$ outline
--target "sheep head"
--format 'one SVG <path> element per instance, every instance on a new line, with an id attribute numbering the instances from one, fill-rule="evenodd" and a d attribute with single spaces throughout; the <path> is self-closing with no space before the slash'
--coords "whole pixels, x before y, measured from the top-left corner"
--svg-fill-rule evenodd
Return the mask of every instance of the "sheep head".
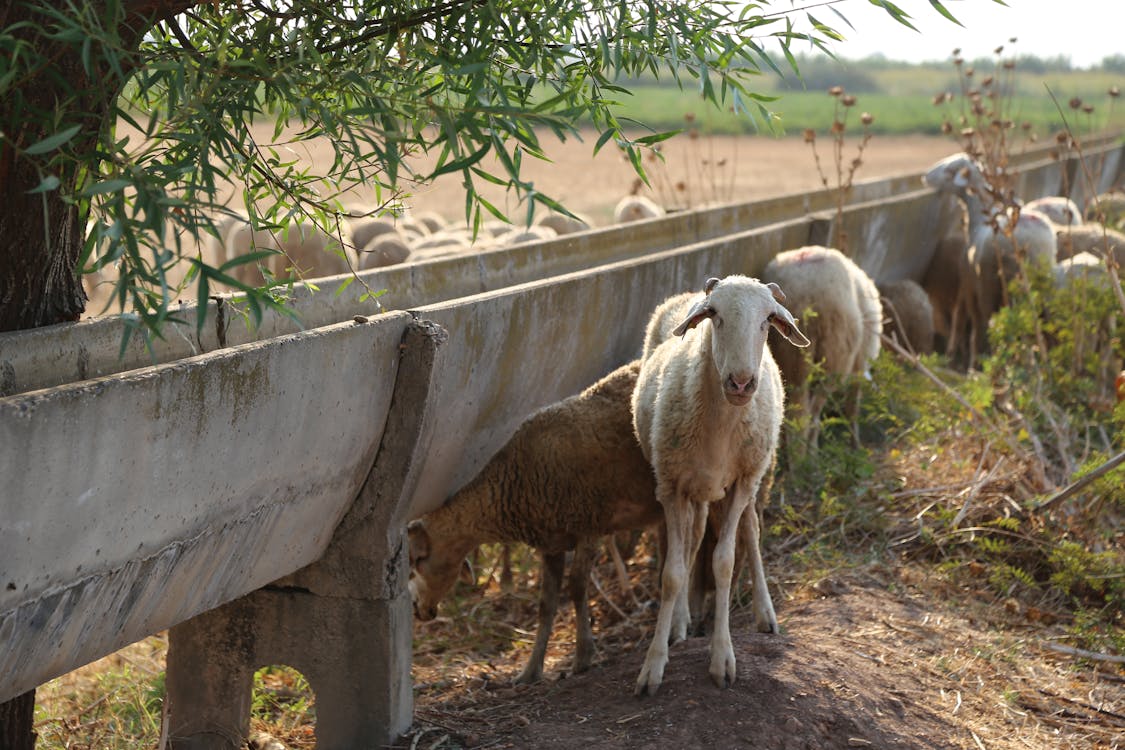
<path id="1" fill-rule="evenodd" d="M 409 585 L 415 615 L 419 620 L 428 621 L 436 617 L 438 604 L 458 580 L 474 579 L 470 564 L 464 557 L 457 554 L 445 554 L 443 550 L 433 543 L 424 523 L 418 519 L 408 524 L 408 539 L 411 571 Z"/>
<path id="2" fill-rule="evenodd" d="M 806 347 L 810 343 L 797 326 L 797 322 L 783 305 L 784 295 L 776 283 L 764 284 L 756 279 L 737 275 L 708 281 L 705 295 L 692 306 L 683 320 L 673 331 L 673 335 L 681 336 L 705 320 L 711 321 L 710 352 L 713 365 L 720 378 L 722 390 L 728 403 L 735 406 L 743 406 L 749 403 L 757 388 L 759 371 L 770 325 L 795 346 Z"/>
<path id="3" fill-rule="evenodd" d="M 943 159 L 930 168 L 923 176 L 923 184 L 941 191 L 954 191 L 959 193 L 969 190 L 980 192 L 986 187 L 981 168 L 968 154 L 958 153 Z"/>

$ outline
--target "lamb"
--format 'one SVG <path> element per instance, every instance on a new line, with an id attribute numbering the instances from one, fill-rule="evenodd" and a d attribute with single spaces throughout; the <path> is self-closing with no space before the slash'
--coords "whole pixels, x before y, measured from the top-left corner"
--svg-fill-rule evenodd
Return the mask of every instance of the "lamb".
<path id="1" fill-rule="evenodd" d="M 453 586 L 465 556 L 483 542 L 522 542 L 536 547 L 542 558 L 538 632 L 532 654 L 517 681 L 525 684 L 539 679 L 556 609 L 566 550 L 576 549 L 567 584 L 576 609 L 578 629 L 574 668 L 577 673 L 589 668 L 595 650 L 585 589 L 598 537 L 621 530 L 646 528 L 662 521 L 661 507 L 656 501 L 653 473 L 635 437 L 629 404 L 641 365 L 636 361 L 618 368 L 582 392 L 532 414 L 476 477 L 439 507 L 408 526 L 412 572 L 410 584 L 416 615 L 424 621 L 435 617 L 437 603 Z"/>
<path id="2" fill-rule="evenodd" d="M 614 222 L 623 223 L 659 217 L 665 215 L 664 209 L 648 197 L 638 195 L 627 195 L 618 202 L 614 210 Z"/>
<path id="3" fill-rule="evenodd" d="M 642 450 L 656 475 L 656 497 L 663 509 L 667 533 L 667 553 L 663 564 L 661 600 L 655 632 L 636 683 L 635 694 L 655 694 L 662 681 L 671 637 L 686 638 L 689 621 L 687 585 L 692 562 L 704 536 L 711 504 L 715 504 L 716 546 L 712 561 L 715 584 L 714 628 L 712 633 L 710 675 L 717 686 L 729 686 L 737 677 L 729 627 L 730 588 L 735 556 L 735 540 L 743 514 L 749 517 L 753 607 L 756 627 L 763 632 L 777 632 L 778 627 L 762 564 L 756 496 L 773 465 L 783 413 L 784 397 L 779 373 L 765 342 L 771 325 L 798 347 L 810 344 L 780 301 L 785 299 L 779 288 L 741 275 L 708 280 L 703 298 L 685 300 L 680 326 L 642 362 L 633 399 L 634 428 Z"/>
<path id="4" fill-rule="evenodd" d="M 820 427 L 820 414 L 827 400 L 827 392 L 823 387 L 813 388 L 809 381 L 813 365 L 818 364 L 828 375 L 869 377 L 870 365 L 879 354 L 883 315 L 878 289 L 867 274 L 837 249 L 820 246 L 807 246 L 777 254 L 762 271 L 762 280 L 777 284 L 786 291 L 790 307 L 800 315 L 810 309 L 816 316 L 805 321 L 806 331 L 815 344 L 808 354 L 791 349 L 771 334 L 770 345 L 794 406 L 808 420 L 800 434 L 803 441 L 811 450 L 816 448 Z M 858 393 L 851 399 L 853 434 L 857 436 L 856 415 Z"/>
<path id="5" fill-rule="evenodd" d="M 877 282 L 876 286 L 880 294 L 882 306 L 885 313 L 883 331 L 885 335 L 897 339 L 903 347 L 916 353 L 921 354 L 932 352 L 934 339 L 934 311 L 928 295 L 921 285 L 909 278 L 890 282 Z"/>
<path id="6" fill-rule="evenodd" d="M 361 249 L 369 245 L 373 240 L 382 235 L 392 233 L 398 233 L 395 220 L 387 217 L 373 216 L 363 216 L 350 219 L 349 224 L 351 237 L 356 248 Z"/>
<path id="7" fill-rule="evenodd" d="M 510 245 L 551 240 L 557 237 L 557 232 L 551 227 L 544 225 L 533 225 L 528 227 L 520 229 L 514 228 L 510 231 L 497 237 L 496 241 L 504 245 Z"/>

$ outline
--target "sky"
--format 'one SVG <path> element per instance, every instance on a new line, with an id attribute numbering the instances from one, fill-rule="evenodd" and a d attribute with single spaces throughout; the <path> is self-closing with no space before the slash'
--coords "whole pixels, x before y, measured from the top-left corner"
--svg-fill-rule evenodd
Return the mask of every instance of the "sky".
<path id="1" fill-rule="evenodd" d="M 1111 55 L 1125 54 L 1125 0 L 1006 0 L 1007 6 L 988 0 L 943 0 L 943 4 L 965 27 L 959 27 L 934 10 L 928 0 L 895 0 L 896 5 L 911 16 L 918 33 L 896 23 L 884 11 L 863 0 L 843 0 L 835 5 L 855 29 L 849 29 L 833 12 L 823 9 L 824 0 L 793 0 L 792 5 L 797 8 L 808 7 L 819 20 L 840 30 L 849 40 L 834 46 L 837 55 L 851 60 L 882 52 L 887 58 L 909 62 L 948 61 L 954 48 L 960 48 L 967 58 L 991 57 L 995 48 L 1004 44 L 1004 53 L 1027 54 L 1046 58 L 1067 55 L 1075 67 L 1088 67 Z M 775 0 L 771 5 L 777 9 L 790 4 L 788 0 Z M 1019 40 L 1014 44 L 1008 43 L 1011 36 Z"/>

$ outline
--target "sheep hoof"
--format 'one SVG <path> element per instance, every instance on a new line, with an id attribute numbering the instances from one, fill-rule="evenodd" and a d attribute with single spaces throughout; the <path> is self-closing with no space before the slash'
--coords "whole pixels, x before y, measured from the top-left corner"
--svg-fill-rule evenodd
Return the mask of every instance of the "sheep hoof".
<path id="1" fill-rule="evenodd" d="M 529 685 L 538 682 L 541 678 L 542 674 L 540 670 L 534 670 L 525 668 L 525 670 L 512 682 L 515 684 Z"/>
<path id="2" fill-rule="evenodd" d="M 661 664 L 648 665 L 647 661 L 638 677 L 634 693 L 638 698 L 646 695 L 655 696 L 657 693 L 662 682 L 664 666 Z"/>
<path id="3" fill-rule="evenodd" d="M 737 677 L 735 656 L 732 647 L 728 649 L 719 649 L 712 661 L 709 671 L 713 681 L 719 689 L 726 689 L 733 685 Z"/>

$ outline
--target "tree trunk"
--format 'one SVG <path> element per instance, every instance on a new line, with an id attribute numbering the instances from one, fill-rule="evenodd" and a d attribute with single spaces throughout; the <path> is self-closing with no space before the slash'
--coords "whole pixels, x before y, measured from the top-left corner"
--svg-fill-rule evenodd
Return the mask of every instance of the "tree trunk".
<path id="1" fill-rule="evenodd" d="M 0 750 L 34 750 L 37 737 L 34 728 L 35 691 L 31 690 L 5 703 L 0 704 Z"/>
<path id="2" fill-rule="evenodd" d="M 99 134 L 112 125 L 113 105 L 124 83 L 102 60 L 97 50 L 89 57 L 94 72 L 88 76 L 83 66 L 82 41 L 65 42 L 43 36 L 36 29 L 40 24 L 49 29 L 56 24 L 27 0 L 0 0 L 0 27 L 9 30 L 16 24 L 27 24 L 12 33 L 30 44 L 31 71 L 6 94 L 0 115 L 0 217 L 0 332 L 77 320 L 85 309 L 86 297 L 77 265 L 85 237 L 84 220 L 74 202 L 68 200 L 84 174 L 97 175 Z M 194 6 L 196 0 L 126 0 L 120 11 L 120 63 L 127 72 L 136 62 L 130 54 L 154 22 Z M 79 131 L 58 153 L 28 157 L 17 152 L 77 124 Z M 48 176 L 59 178 L 58 188 L 40 193 L 30 193 Z M 69 8 L 65 0 L 40 0 L 41 7 Z M 100 0 L 85 0 L 99 6 Z"/>
<path id="3" fill-rule="evenodd" d="M 14 0 L 0 0 L 0 24 L 9 28 L 18 23 L 28 24 L 14 33 L 32 46 L 31 72 L 9 92 L 0 115 L 0 129 L 6 136 L 0 143 L 0 233 L 5 249 L 0 255 L 0 331 L 9 331 L 76 320 L 84 310 L 86 300 L 77 266 L 84 238 L 76 204 L 64 202 L 63 196 L 73 193 L 82 166 L 95 173 L 97 137 L 120 87 L 107 75 L 91 81 L 83 69 L 81 55 L 73 45 L 43 38 L 35 27 L 48 21 L 32 4 Z M 75 124 L 82 129 L 59 152 L 30 158 L 17 152 Z M 49 175 L 59 179 L 56 190 L 31 193 Z M 90 155 L 85 165 L 71 155 Z"/>

